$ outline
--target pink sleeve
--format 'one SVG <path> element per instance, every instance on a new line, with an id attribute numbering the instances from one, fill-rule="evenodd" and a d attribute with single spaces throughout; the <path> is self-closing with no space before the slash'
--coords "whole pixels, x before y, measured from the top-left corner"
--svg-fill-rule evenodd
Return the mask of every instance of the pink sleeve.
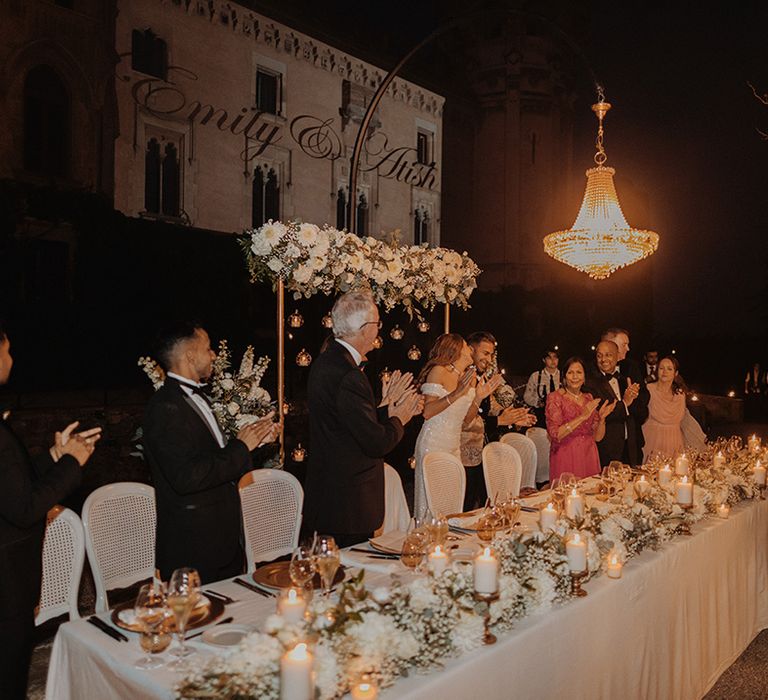
<path id="1" fill-rule="evenodd" d="M 560 428 L 565 421 L 562 412 L 562 406 L 558 392 L 552 392 L 547 397 L 545 412 L 546 416 L 547 430 L 552 441 L 557 441 L 557 436 Z"/>

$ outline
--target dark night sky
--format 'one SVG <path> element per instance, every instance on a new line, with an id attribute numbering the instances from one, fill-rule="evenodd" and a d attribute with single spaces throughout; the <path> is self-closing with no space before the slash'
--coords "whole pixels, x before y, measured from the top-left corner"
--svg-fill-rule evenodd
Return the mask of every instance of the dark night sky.
<path id="1" fill-rule="evenodd" d="M 656 333 L 665 336 L 705 336 L 726 330 L 737 335 L 763 335 L 768 265 L 768 205 L 762 189 L 768 164 L 768 142 L 761 141 L 755 127 L 768 128 L 768 111 L 751 94 L 747 81 L 768 93 L 768 3 L 725 3 L 704 12 L 701 4 L 683 3 L 614 2 L 599 0 L 581 4 L 589 27 L 583 36 L 571 35 L 606 88 L 606 98 L 615 106 L 605 121 L 608 164 L 616 168 L 619 199 L 624 181 L 648 201 L 648 212 L 638 217 L 624 204 L 630 225 L 657 230 L 662 240 L 654 260 L 654 305 Z M 483 4 L 424 1 L 406 4 L 335 0 L 319 5 L 282 0 L 252 3 L 256 9 L 267 8 L 280 19 L 388 68 L 404 52 L 446 18 Z M 583 191 L 583 171 L 591 165 L 596 122 L 588 106 L 593 102 L 586 71 L 575 113 L 579 116 L 574 134 L 577 189 Z M 559 2 L 508 3 L 550 17 Z"/>

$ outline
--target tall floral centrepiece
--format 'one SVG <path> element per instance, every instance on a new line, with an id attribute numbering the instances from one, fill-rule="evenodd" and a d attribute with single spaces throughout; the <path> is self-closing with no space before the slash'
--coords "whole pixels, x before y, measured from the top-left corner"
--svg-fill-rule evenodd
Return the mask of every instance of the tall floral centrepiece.
<path id="1" fill-rule="evenodd" d="M 393 574 L 385 586 L 366 588 L 362 572 L 340 586 L 338 601 L 315 598 L 304 621 L 291 625 L 278 615 L 269 616 L 260 630 L 249 635 L 234 652 L 215 657 L 181 681 L 175 689 L 178 698 L 225 698 L 256 697 L 265 700 L 279 699 L 279 660 L 299 639 L 314 645 L 317 697 L 322 700 L 342 697 L 362 672 L 368 674 L 380 688 L 388 686 L 411 669 L 438 670 L 449 658 L 482 646 L 486 613 L 497 632 L 510 629 L 519 618 L 548 611 L 573 597 L 565 538 L 576 526 L 586 542 L 587 577 L 598 576 L 649 548 L 656 549 L 681 533 L 683 524 L 709 517 L 717 518 L 720 507 L 760 497 L 753 471 L 760 455 L 749 452 L 737 438 L 715 443 L 702 452 L 689 455 L 694 483 L 694 508 L 686 514 L 676 502 L 674 485 L 657 483 L 657 464 L 647 465 L 648 489 L 640 502 L 631 487 L 591 504 L 577 523 L 561 516 L 550 529 L 527 528 L 498 536 L 492 544 L 501 564 L 498 579 L 499 598 L 489 604 L 475 600 L 472 563 L 454 562 L 440 575 L 405 579 Z M 728 455 L 725 462 L 713 459 L 720 451 Z"/>
<path id="2" fill-rule="evenodd" d="M 451 303 L 467 309 L 469 297 L 476 287 L 476 279 L 481 271 L 468 255 L 443 248 L 431 248 L 424 246 L 399 246 L 396 233 L 389 243 L 369 236 L 364 238 L 329 227 L 320 228 L 314 224 L 294 222 L 284 223 L 271 220 L 259 228 L 246 232 L 242 241 L 252 281 L 273 281 L 282 278 L 288 290 L 292 291 L 295 298 L 308 298 L 317 293 L 328 295 L 345 292 L 357 287 L 370 286 L 376 302 L 390 310 L 400 303 L 411 313 L 417 312 L 416 305 L 429 310 L 439 303 Z"/>

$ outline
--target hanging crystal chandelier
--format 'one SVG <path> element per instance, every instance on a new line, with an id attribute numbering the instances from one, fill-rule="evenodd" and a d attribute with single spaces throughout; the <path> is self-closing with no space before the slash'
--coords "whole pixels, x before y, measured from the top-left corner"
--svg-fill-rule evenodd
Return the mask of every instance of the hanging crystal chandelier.
<path id="1" fill-rule="evenodd" d="M 549 234 L 544 239 L 544 248 L 546 253 L 557 260 L 588 274 L 592 279 L 605 279 L 618 269 L 633 264 L 654 253 L 658 249 L 659 236 L 655 232 L 631 228 L 621 210 L 613 179 L 615 169 L 604 166 L 607 158 L 603 145 L 603 120 L 611 105 L 605 101 L 602 89 L 598 88 L 598 103 L 591 106 L 599 121 L 596 144 L 597 152 L 594 159 L 597 166 L 586 171 L 587 181 L 585 193 L 578 216 L 570 229 Z"/>

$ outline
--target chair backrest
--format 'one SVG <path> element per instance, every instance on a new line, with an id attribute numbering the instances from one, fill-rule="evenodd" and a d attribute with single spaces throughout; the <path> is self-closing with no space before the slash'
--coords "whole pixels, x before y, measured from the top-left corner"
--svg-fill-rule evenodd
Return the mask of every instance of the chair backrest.
<path id="1" fill-rule="evenodd" d="M 549 481 L 549 468 L 551 443 L 546 429 L 539 427 L 531 427 L 526 431 L 526 435 L 533 441 L 537 449 L 537 472 L 536 479 L 537 483 L 543 483 Z"/>
<path id="2" fill-rule="evenodd" d="M 521 484 L 521 488 L 526 487 L 535 487 L 536 482 L 538 454 L 537 448 L 534 442 L 528 437 L 519 433 L 510 432 L 505 434 L 500 438 L 500 442 L 514 448 L 520 457 L 522 469 Z"/>
<path id="3" fill-rule="evenodd" d="M 282 470 L 265 468 L 251 471 L 244 475 L 238 484 L 245 538 L 248 571 L 253 571 L 257 562 L 273 560 L 278 557 L 291 553 L 298 543 L 304 494 L 299 481 L 291 474 Z"/>
<path id="4" fill-rule="evenodd" d="M 105 612 L 108 608 L 107 589 L 122 588 L 153 576 L 155 558 L 156 512 L 154 488 L 145 484 L 132 482 L 120 482 L 101 487 L 89 495 L 83 506 L 82 516 L 88 558 L 93 574 L 96 591 L 96 612 Z"/>
<path id="5" fill-rule="evenodd" d="M 514 448 L 500 442 L 491 442 L 483 448 L 482 458 L 484 475 L 487 493 L 492 501 L 498 498 L 504 498 L 509 492 L 515 497 L 519 496 L 522 472 L 520 456 Z"/>
<path id="6" fill-rule="evenodd" d="M 35 619 L 36 626 L 47 620 L 68 613 L 71 620 L 79 619 L 78 604 L 78 595 L 85 554 L 85 543 L 83 526 L 79 516 L 70 509 L 57 505 L 48 512 L 43 548 L 42 567 L 42 582 L 39 606 Z"/>
<path id="7" fill-rule="evenodd" d="M 466 478 L 465 471 L 460 459 L 450 453 L 437 451 L 427 453 L 423 459 L 423 473 L 427 504 L 432 513 L 445 515 L 462 512 L 466 485 Z M 419 512 L 418 516 L 424 515 Z"/>
<path id="8" fill-rule="evenodd" d="M 385 511 L 383 523 L 379 534 L 385 534 L 395 531 L 406 532 L 410 521 L 410 513 L 399 473 L 391 465 L 384 463 L 385 499 Z"/>

